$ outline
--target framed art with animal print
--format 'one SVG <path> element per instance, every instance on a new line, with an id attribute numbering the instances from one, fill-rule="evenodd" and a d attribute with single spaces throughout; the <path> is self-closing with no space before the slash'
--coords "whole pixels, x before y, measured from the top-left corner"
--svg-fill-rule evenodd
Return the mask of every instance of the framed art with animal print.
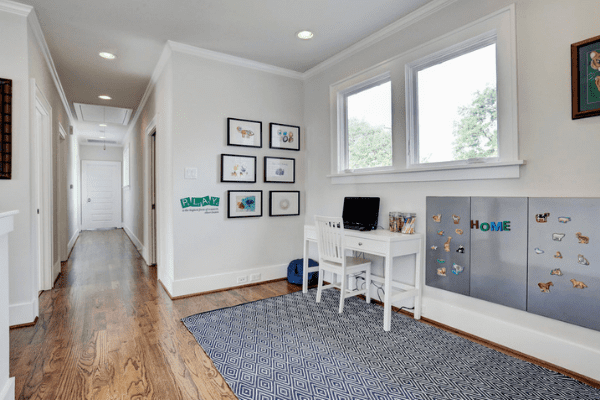
<path id="1" fill-rule="evenodd" d="M 300 151 L 300 127 L 297 126 L 275 123 L 270 123 L 270 148 L 277 149 Z"/>
<path id="2" fill-rule="evenodd" d="M 594 37 L 571 45 L 572 77 L 572 119 L 577 119 L 600 115 L 600 36 Z"/>
<path id="3" fill-rule="evenodd" d="M 232 118 L 227 118 L 227 146 L 237 146 L 261 148 L 262 146 L 262 122 L 256 121 Z"/>
<path id="4" fill-rule="evenodd" d="M 12 110 L 12 81 L 9 79 L 0 79 L 0 179 L 11 179 L 12 145 L 12 126 L 11 122 Z"/>
<path id="5" fill-rule="evenodd" d="M 233 182 L 252 183 L 256 183 L 256 172 L 257 158 L 254 156 L 248 156 L 228 154 L 221 154 L 221 182 Z"/>

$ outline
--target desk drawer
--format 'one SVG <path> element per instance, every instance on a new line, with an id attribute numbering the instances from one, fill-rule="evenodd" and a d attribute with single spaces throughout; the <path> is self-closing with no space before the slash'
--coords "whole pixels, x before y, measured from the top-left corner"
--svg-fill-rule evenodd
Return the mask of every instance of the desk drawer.
<path id="1" fill-rule="evenodd" d="M 370 253 L 385 255 L 388 249 L 388 243 L 374 240 L 350 236 L 346 236 L 345 239 L 347 249 Z"/>

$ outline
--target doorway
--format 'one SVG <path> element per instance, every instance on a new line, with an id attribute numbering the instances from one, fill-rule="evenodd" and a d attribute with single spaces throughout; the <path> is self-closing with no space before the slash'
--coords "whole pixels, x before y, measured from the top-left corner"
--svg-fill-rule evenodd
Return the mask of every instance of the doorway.
<path id="1" fill-rule="evenodd" d="M 82 160 L 82 225 L 84 230 L 91 230 L 122 227 L 121 208 L 121 163 L 113 161 L 96 161 Z"/>
<path id="2" fill-rule="evenodd" d="M 156 266 L 157 260 L 157 233 L 156 210 L 156 130 L 150 135 L 150 203 L 151 207 L 150 214 L 150 256 L 149 262 L 150 266 Z"/>

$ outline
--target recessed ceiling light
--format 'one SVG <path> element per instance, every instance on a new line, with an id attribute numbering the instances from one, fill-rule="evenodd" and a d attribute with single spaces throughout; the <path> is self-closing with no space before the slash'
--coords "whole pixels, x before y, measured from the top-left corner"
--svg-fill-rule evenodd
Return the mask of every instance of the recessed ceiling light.
<path id="1" fill-rule="evenodd" d="M 301 39 L 306 40 L 310 39 L 313 37 L 313 33 L 311 31 L 307 31 L 305 30 L 297 33 L 297 37 Z"/>
<path id="2" fill-rule="evenodd" d="M 99 124 L 100 127 L 105 127 L 108 125 L 106 124 Z"/>
<path id="3" fill-rule="evenodd" d="M 113 99 L 109 96 L 105 95 L 104 95 L 97 96 L 101 99 L 106 100 L 110 100 Z"/>
<path id="4" fill-rule="evenodd" d="M 99 139 L 105 139 L 107 137 L 99 137 Z"/>
<path id="5" fill-rule="evenodd" d="M 101 52 L 100 51 L 99 56 L 106 59 L 111 60 L 115 59 L 117 57 L 113 54 L 108 52 Z"/>

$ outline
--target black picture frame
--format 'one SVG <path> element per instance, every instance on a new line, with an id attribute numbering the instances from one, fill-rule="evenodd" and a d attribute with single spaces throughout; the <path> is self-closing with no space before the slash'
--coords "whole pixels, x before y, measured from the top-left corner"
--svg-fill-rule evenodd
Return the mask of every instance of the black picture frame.
<path id="1" fill-rule="evenodd" d="M 12 144 L 13 140 L 12 133 L 12 80 L 0 78 L 0 179 L 5 179 L 10 180 L 12 176 Z"/>
<path id="2" fill-rule="evenodd" d="M 295 183 L 295 159 L 293 158 L 274 157 L 266 156 L 264 159 L 264 182 L 269 183 Z"/>
<path id="3" fill-rule="evenodd" d="M 269 191 L 269 217 L 295 216 L 300 215 L 300 191 Z"/>
<path id="4" fill-rule="evenodd" d="M 257 157 L 255 156 L 228 154 L 221 154 L 221 169 L 220 182 L 247 183 L 256 183 L 257 179 Z"/>
<path id="5" fill-rule="evenodd" d="M 271 122 L 269 132 L 269 144 L 270 148 L 275 149 L 298 151 L 300 151 L 300 127 L 298 126 L 278 123 Z"/>
<path id="6" fill-rule="evenodd" d="M 600 35 L 571 45 L 571 70 L 572 90 L 572 120 L 600 115 Z"/>
<path id="7" fill-rule="evenodd" d="M 262 217 L 263 213 L 263 190 L 231 190 L 227 192 L 228 218 L 239 218 Z M 253 197 L 254 204 L 254 208 L 248 208 L 245 199 L 249 197 Z"/>
<path id="8" fill-rule="evenodd" d="M 262 148 L 262 122 L 258 121 L 234 118 L 227 118 L 227 146 L 234 146 L 258 148 Z"/>

